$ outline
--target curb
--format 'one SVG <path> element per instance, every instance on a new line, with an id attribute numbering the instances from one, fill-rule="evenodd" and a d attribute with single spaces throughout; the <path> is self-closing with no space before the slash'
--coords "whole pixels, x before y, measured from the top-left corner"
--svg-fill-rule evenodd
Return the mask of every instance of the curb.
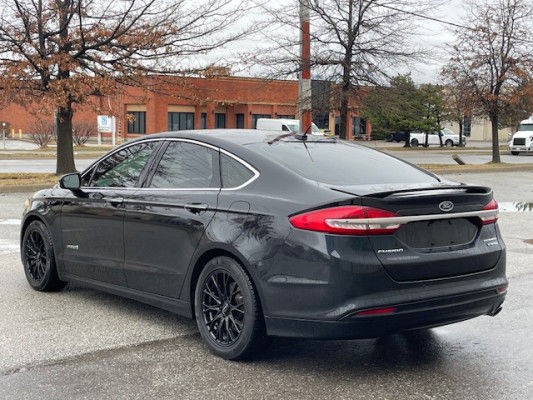
<path id="1" fill-rule="evenodd" d="M 30 185 L 16 185 L 4 186 L 0 186 L 0 194 L 5 193 L 16 193 L 35 192 L 44 189 L 50 188 L 55 184 L 32 184 Z"/>

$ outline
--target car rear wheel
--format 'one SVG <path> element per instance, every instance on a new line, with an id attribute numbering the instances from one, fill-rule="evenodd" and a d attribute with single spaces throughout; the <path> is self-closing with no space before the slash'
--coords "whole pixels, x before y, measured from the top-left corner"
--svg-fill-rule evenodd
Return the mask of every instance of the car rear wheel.
<path id="1" fill-rule="evenodd" d="M 58 278 L 52 239 L 50 233 L 44 224 L 39 221 L 32 221 L 25 231 L 22 243 L 21 256 L 26 277 L 31 287 L 38 291 L 55 291 L 64 287 L 66 283 L 62 281 Z"/>
<path id="2" fill-rule="evenodd" d="M 453 141 L 450 139 L 449 139 L 445 141 L 445 146 L 448 147 L 453 147 Z"/>
<path id="3" fill-rule="evenodd" d="M 412 139 L 411 142 L 411 146 L 414 147 L 418 147 L 419 145 L 419 141 L 416 139 Z"/>
<path id="4" fill-rule="evenodd" d="M 266 341 L 266 334 L 263 316 L 255 288 L 249 277 L 238 262 L 228 257 L 216 257 L 208 262 L 200 274 L 195 288 L 195 315 L 199 331 L 204 341 L 213 353 L 223 358 L 231 360 L 248 358 L 258 351 Z"/>
<path id="5" fill-rule="evenodd" d="M 519 152 L 517 151 L 511 151 L 511 154 L 514 155 L 519 155 Z"/>

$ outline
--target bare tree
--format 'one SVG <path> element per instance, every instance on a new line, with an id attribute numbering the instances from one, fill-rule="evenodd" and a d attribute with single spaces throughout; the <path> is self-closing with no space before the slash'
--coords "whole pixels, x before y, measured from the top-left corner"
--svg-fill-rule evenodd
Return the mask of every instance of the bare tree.
<path id="1" fill-rule="evenodd" d="M 30 131 L 28 136 L 31 142 L 39 146 L 39 148 L 46 148 L 55 136 L 55 128 L 54 121 L 41 118 L 37 118 L 30 124 Z"/>
<path id="2" fill-rule="evenodd" d="M 74 121 L 72 130 L 73 138 L 74 145 L 78 146 L 82 146 L 87 143 L 91 136 L 95 136 L 97 133 L 97 127 L 96 122 L 92 121 L 82 120 L 84 121 Z"/>
<path id="3" fill-rule="evenodd" d="M 429 0 L 308 0 L 311 13 L 311 38 L 312 46 L 311 61 L 314 77 L 330 80 L 339 85 L 338 98 L 334 100 L 340 107 L 340 137 L 347 138 L 347 118 L 350 106 L 349 100 L 361 85 L 372 85 L 387 82 L 396 72 L 398 66 L 408 64 L 421 54 L 420 49 L 408 40 L 417 32 L 414 24 L 415 14 L 421 16 L 440 2 Z M 272 18 L 272 32 L 269 36 L 276 44 L 272 50 L 258 57 L 259 61 L 272 68 L 275 74 L 293 74 L 299 72 L 299 56 L 295 32 L 299 29 L 298 22 L 297 7 L 291 8 L 284 3 L 282 9 L 266 7 Z"/>
<path id="4" fill-rule="evenodd" d="M 468 12 L 461 24 L 469 28 L 456 29 L 457 40 L 452 50 L 452 57 L 443 71 L 445 78 L 456 85 L 463 85 L 472 93 L 472 104 L 491 120 L 492 135 L 492 162 L 499 163 L 500 159 L 498 130 L 501 113 L 508 105 L 523 95 L 524 83 L 532 80 L 533 62 L 533 53 L 531 49 L 533 42 L 533 3 L 529 0 L 470 0 L 468 4 Z"/>
<path id="5" fill-rule="evenodd" d="M 199 73 L 203 67 L 195 56 L 220 48 L 233 41 L 243 37 L 247 29 L 234 24 L 248 9 L 245 1 L 223 0 L 132 0 L 126 1 L 104 0 L 5 0 L 0 6 L 0 89 L 6 95 L 22 104 L 34 103 L 47 112 L 56 111 L 58 139 L 57 160 L 57 175 L 75 170 L 72 146 L 72 120 L 77 104 L 91 104 L 90 96 L 116 93 L 122 85 L 148 85 L 160 74 L 190 75 Z M 145 79 L 147 74 L 151 74 L 153 79 Z"/>

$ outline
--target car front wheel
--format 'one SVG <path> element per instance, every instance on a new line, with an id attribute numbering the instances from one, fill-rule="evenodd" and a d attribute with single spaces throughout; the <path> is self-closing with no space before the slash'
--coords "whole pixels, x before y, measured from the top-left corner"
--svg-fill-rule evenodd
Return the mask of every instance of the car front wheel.
<path id="1" fill-rule="evenodd" d="M 412 139 L 411 142 L 411 146 L 414 147 L 418 147 L 419 145 L 419 141 L 416 139 Z"/>
<path id="2" fill-rule="evenodd" d="M 213 353 L 223 358 L 231 360 L 249 358 L 261 348 L 266 342 L 266 335 L 264 321 L 258 297 L 252 281 L 239 263 L 232 258 L 222 256 L 210 260 L 201 272 L 196 285 L 194 306 L 196 319 L 199 331 L 204 341 Z"/>
<path id="3" fill-rule="evenodd" d="M 519 152 L 517 151 L 511 151 L 511 154 L 514 155 L 519 155 Z"/>
<path id="4" fill-rule="evenodd" d="M 452 147 L 453 145 L 453 141 L 450 139 L 449 139 L 445 141 L 445 146 L 448 147 Z"/>
<path id="5" fill-rule="evenodd" d="M 39 221 L 32 221 L 25 230 L 22 242 L 21 254 L 24 270 L 27 280 L 32 288 L 38 291 L 55 291 L 64 287 L 66 283 L 60 280 L 57 273 L 53 243 L 50 233 L 44 224 Z"/>

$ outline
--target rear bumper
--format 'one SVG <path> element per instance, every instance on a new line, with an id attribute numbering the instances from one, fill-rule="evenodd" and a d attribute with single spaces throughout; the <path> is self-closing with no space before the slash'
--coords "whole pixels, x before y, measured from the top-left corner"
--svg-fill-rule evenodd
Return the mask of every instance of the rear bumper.
<path id="1" fill-rule="evenodd" d="M 411 303 L 382 305 L 385 307 L 395 307 L 395 312 L 388 314 L 365 316 L 357 316 L 349 314 L 340 320 L 335 321 L 294 319 L 265 317 L 268 334 L 274 336 L 320 339 L 355 339 L 372 338 L 407 330 L 435 327 L 457 322 L 483 315 L 494 315 L 500 311 L 506 293 L 499 293 L 496 287 L 492 289 L 459 295 L 443 297 Z"/>

